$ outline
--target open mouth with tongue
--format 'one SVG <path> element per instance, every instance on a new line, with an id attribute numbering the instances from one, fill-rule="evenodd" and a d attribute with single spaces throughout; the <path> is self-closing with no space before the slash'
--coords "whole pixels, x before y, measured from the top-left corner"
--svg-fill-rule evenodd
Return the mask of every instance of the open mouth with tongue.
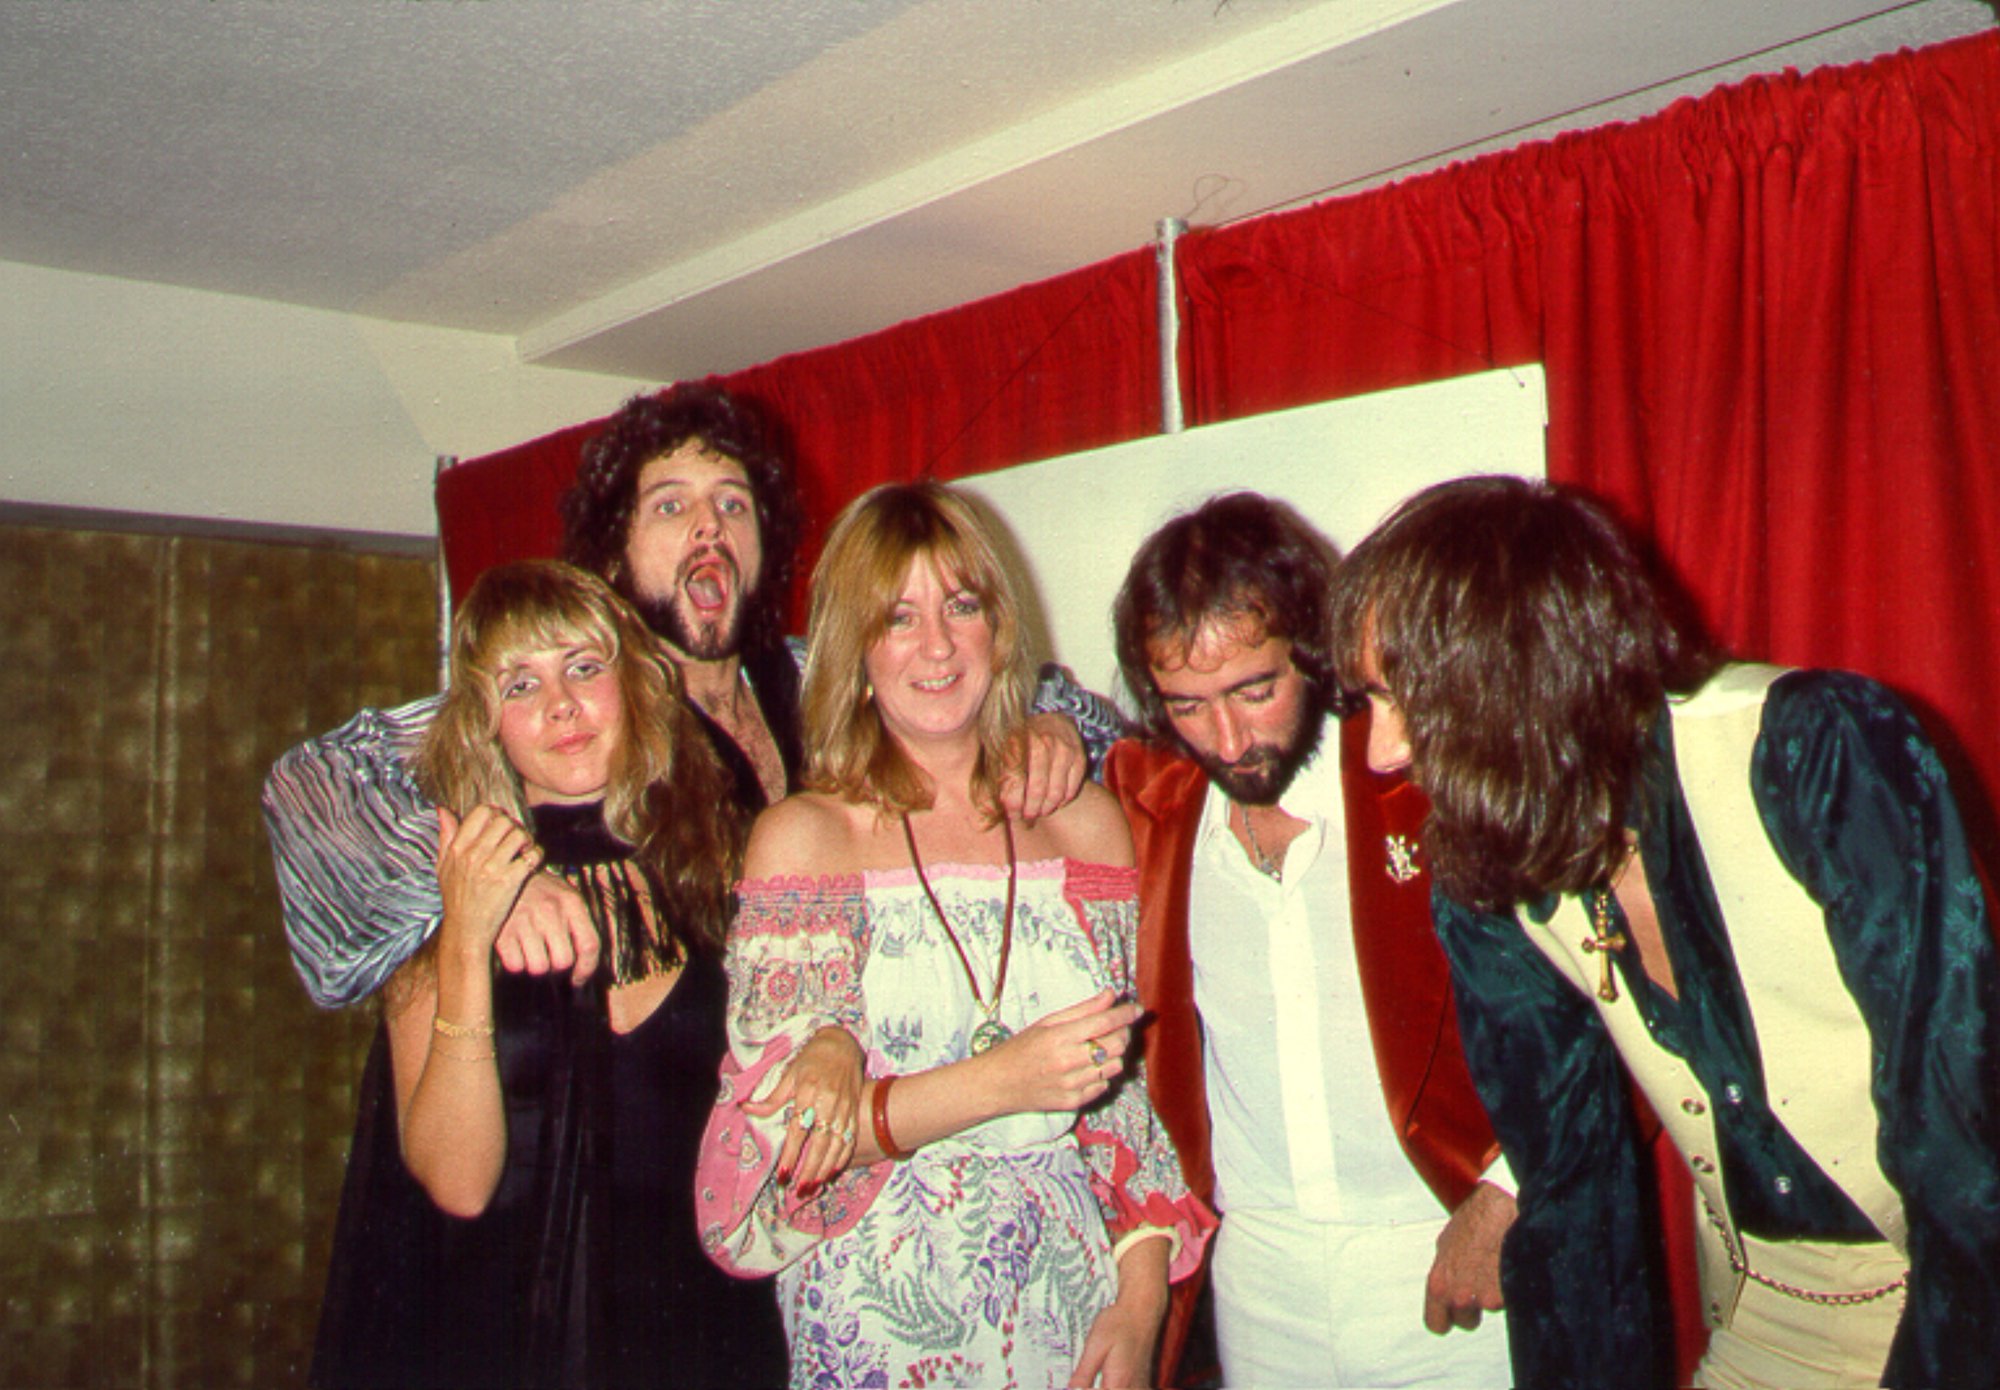
<path id="1" fill-rule="evenodd" d="M 727 556 L 719 553 L 710 553 L 694 558 L 684 572 L 681 582 L 681 590 L 695 610 L 704 616 L 715 616 L 725 612 L 736 583 L 736 569 Z"/>

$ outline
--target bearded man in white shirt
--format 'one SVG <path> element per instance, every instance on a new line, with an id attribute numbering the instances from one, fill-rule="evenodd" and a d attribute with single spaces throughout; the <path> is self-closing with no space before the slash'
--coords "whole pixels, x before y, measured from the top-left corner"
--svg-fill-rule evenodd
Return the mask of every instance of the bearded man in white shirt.
<path id="1" fill-rule="evenodd" d="M 1514 1207 L 1490 1125 L 1465 1068 L 1444 958 L 1430 927 L 1430 885 L 1417 840 L 1427 806 L 1408 783 L 1386 785 L 1366 770 L 1366 712 L 1342 720 L 1327 635 L 1333 547 L 1291 508 L 1252 493 L 1221 496 L 1165 525 L 1141 545 L 1113 610 L 1121 665 L 1151 738 L 1117 744 L 1105 772 L 1133 827 L 1143 890 L 1137 984 L 1152 1017 L 1143 1041 L 1151 1098 L 1174 1141 L 1190 1185 L 1224 1214 L 1213 1257 L 1217 1339 L 1225 1382 L 1232 1385 L 1505 1385 L 1511 1379 L 1503 1318 L 1481 1318 L 1500 1308 L 1499 1253 Z M 1172 1370 L 1193 1300 L 1181 1294 L 1160 1365 Z"/>

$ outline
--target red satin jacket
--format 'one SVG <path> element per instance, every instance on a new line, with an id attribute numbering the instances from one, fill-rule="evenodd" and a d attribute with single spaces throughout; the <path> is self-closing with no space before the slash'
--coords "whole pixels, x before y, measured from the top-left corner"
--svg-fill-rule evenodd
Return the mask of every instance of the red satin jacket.
<path id="1" fill-rule="evenodd" d="M 1340 749 L 1354 939 L 1363 995 L 1387 1111 L 1412 1165 L 1448 1211 L 1457 1208 L 1499 1151 L 1464 1061 L 1446 963 L 1430 923 L 1430 876 L 1417 853 L 1414 874 L 1391 860 L 1390 835 L 1414 848 L 1428 807 L 1422 793 L 1405 780 L 1380 778 L 1366 767 L 1368 717 L 1366 712 L 1341 720 Z M 1205 774 L 1185 755 L 1146 743 L 1125 740 L 1111 749 L 1103 780 L 1122 802 L 1133 834 L 1140 877 L 1140 916 L 1136 978 L 1140 1000 L 1150 1012 L 1142 1043 L 1151 1100 L 1175 1145 L 1187 1182 L 1205 1200 L 1212 1200 L 1214 1185 L 1200 1025 L 1194 999 L 1189 910 L 1195 839 L 1208 784 Z M 1196 1280 L 1176 1290 L 1160 1364 L 1168 1383 L 1186 1333 Z"/>

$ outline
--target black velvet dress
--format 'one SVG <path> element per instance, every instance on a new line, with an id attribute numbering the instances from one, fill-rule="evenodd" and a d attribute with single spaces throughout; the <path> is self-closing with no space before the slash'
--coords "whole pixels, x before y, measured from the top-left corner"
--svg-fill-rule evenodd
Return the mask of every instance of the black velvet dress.
<path id="1" fill-rule="evenodd" d="M 379 1030 L 367 1064 L 311 1375 L 318 1387 L 550 1387 L 775 1386 L 787 1378 L 786 1346 L 769 1281 L 733 1279 L 712 1265 L 698 1245 L 694 1209 L 695 1158 L 717 1087 L 727 989 L 719 960 L 691 953 L 666 1000 L 629 1034 L 611 1032 L 605 1003 L 606 970 L 582 988 L 562 976 L 499 975 L 495 983 L 496 1043 L 509 1134 L 506 1168 L 487 1212 L 468 1222 L 439 1211 L 402 1165 L 387 1030 Z M 552 865 L 597 863 L 623 857 L 593 808 L 536 808 L 536 832 Z"/>

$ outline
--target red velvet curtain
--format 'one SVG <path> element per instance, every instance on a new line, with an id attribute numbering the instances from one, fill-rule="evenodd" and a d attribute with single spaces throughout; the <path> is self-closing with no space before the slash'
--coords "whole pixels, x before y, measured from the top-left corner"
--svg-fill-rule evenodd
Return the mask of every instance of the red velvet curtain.
<path id="1" fill-rule="evenodd" d="M 1138 251 L 846 343 L 782 358 L 722 379 L 732 389 L 763 401 L 791 430 L 807 514 L 822 523 L 869 486 L 925 476 L 949 479 L 1112 443 L 1149 433 L 1158 425 L 1158 358 L 1153 253 Z M 818 545 L 816 533 L 798 571 L 803 579 Z"/>
<path id="2" fill-rule="evenodd" d="M 733 392 L 763 402 L 789 432 L 807 515 L 822 524 L 854 496 L 878 483 L 927 476 L 951 478 L 1141 436 L 1157 425 L 1157 343 L 1152 252 L 1138 251 L 839 345 L 797 354 L 717 379 Z M 505 558 L 555 554 L 561 541 L 555 502 L 573 474 L 583 446 L 603 422 L 595 421 L 456 467 L 440 477 L 437 502 L 453 593 L 460 596 L 482 569 Z M 799 568 L 801 600 L 819 526 Z"/>
<path id="3" fill-rule="evenodd" d="M 2000 477 L 2000 224 L 1995 218 L 2000 36 L 1991 33 L 1858 66 L 1752 81 L 1676 105 L 1657 117 L 1512 150 L 1355 197 L 1189 236 L 1181 244 L 1189 418 L 1198 424 L 1508 364 L 1543 362 L 1550 392 L 1549 474 L 1598 493 L 1653 542 L 1689 588 L 1718 639 L 1745 656 L 1861 669 L 1911 695 L 1943 742 L 1988 863 L 1995 838 L 1989 791 L 2000 786 L 2000 724 L 1985 706 L 2000 674 Z M 809 514 L 821 521 L 871 483 L 927 473 L 947 478 L 1139 436 L 1154 428 L 1152 258 L 1141 251 L 855 341 L 779 360 L 724 379 L 773 406 L 794 430 Z M 438 491 L 454 588 L 497 557 L 554 550 L 553 503 L 589 425 L 447 473 Z"/>
<path id="4" fill-rule="evenodd" d="M 1531 145 L 1353 198 L 1192 236 L 1182 242 L 1192 420 L 1206 422 L 1497 366 L 1542 361 L 1549 389 L 1548 473 L 1598 494 L 1649 538 L 1686 585 L 1716 637 L 1736 653 L 1788 663 L 1849 667 L 1884 679 L 1912 698 L 1944 745 L 1990 867 L 1995 834 L 1989 791 L 2000 784 L 2000 727 L 1989 697 L 2000 671 L 2000 221 L 1996 219 L 1996 131 L 2000 131 L 2000 35 L 1989 34 L 1852 67 L 1755 80 L 1676 105 L 1655 118 Z"/>
<path id="5" fill-rule="evenodd" d="M 435 497 L 447 575 L 454 602 L 463 597 L 479 574 L 492 565 L 518 559 L 557 556 L 561 546 L 561 525 L 557 502 L 573 477 L 584 446 L 603 425 L 601 418 L 572 426 L 506 450 L 461 463 L 437 475 Z"/>

